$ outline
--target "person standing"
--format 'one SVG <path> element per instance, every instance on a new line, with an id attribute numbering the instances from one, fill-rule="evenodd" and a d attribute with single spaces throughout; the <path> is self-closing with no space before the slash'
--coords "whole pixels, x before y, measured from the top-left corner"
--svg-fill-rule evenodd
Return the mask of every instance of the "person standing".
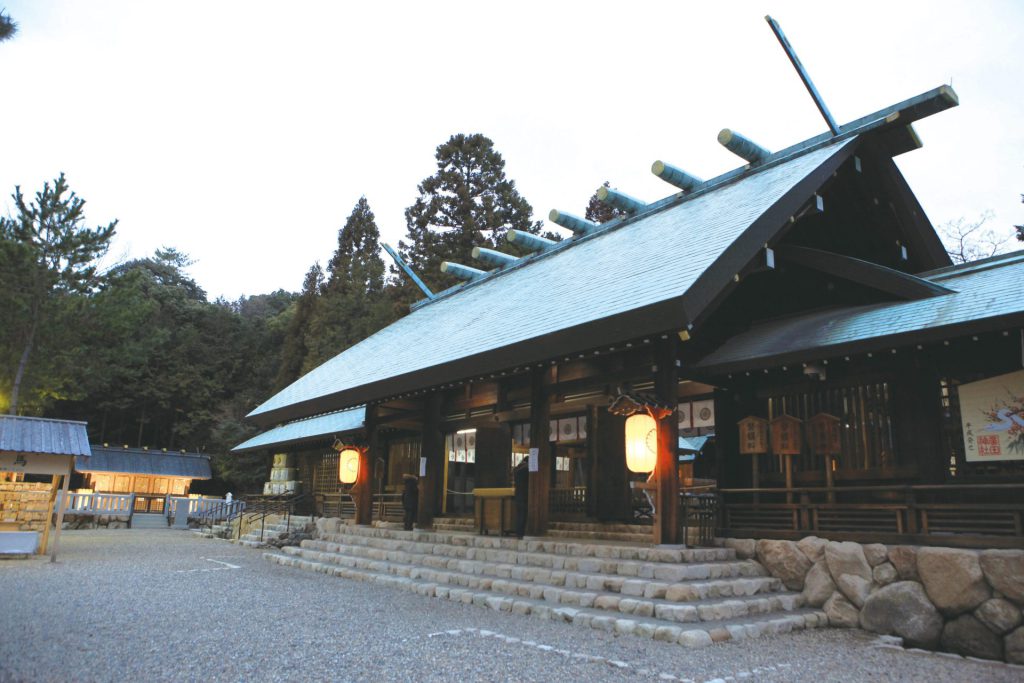
<path id="1" fill-rule="evenodd" d="M 516 521 L 515 530 L 516 536 L 521 539 L 525 534 L 527 518 L 529 478 L 528 458 L 524 458 L 513 470 L 514 497 Z"/>
<path id="2" fill-rule="evenodd" d="M 418 481 L 417 477 L 408 474 L 404 476 L 404 487 L 402 495 L 402 504 L 404 512 L 404 530 L 412 530 L 417 517 L 418 503 Z"/>

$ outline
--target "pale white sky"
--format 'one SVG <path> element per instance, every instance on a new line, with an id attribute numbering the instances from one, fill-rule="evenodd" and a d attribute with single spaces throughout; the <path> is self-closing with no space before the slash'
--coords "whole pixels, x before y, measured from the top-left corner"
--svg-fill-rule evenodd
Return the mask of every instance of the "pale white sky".
<path id="1" fill-rule="evenodd" d="M 190 272 L 212 297 L 298 289 L 310 264 L 329 260 L 340 227 L 360 195 L 366 194 L 385 240 L 394 243 L 405 234 L 403 210 L 415 200 L 417 183 L 434 171 L 434 148 L 455 132 L 485 133 L 505 157 L 507 172 L 542 219 L 552 207 L 580 214 L 594 189 L 606 179 L 625 192 L 651 202 L 674 191 L 648 172 L 654 159 L 664 159 L 707 179 L 741 164 L 715 141 L 720 128 L 731 127 L 773 150 L 824 132 L 826 128 L 762 16 L 769 12 L 779 21 L 840 124 L 952 81 L 962 106 L 915 124 L 925 146 L 896 160 L 934 224 L 994 211 L 992 226 L 1008 233 L 1024 216 L 1024 49 L 1024 4 L 1017 0 L 982 2 L 622 2 L 306 2 L 181 2 L 0 0 L 20 26 L 20 34 L 0 47 L 4 141 L 0 153 L 0 212 L 8 213 L 15 184 L 31 194 L 63 170 L 86 205 L 90 225 L 120 218 L 114 257 L 145 256 L 161 245 L 177 247 L 197 260 Z"/>

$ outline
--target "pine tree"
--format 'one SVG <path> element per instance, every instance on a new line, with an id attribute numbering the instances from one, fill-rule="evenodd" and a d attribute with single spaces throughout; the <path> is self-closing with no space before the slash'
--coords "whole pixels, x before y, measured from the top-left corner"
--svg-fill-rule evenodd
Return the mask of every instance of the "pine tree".
<path id="1" fill-rule="evenodd" d="M 64 298 L 92 290 L 99 281 L 96 262 L 107 251 L 118 221 L 90 229 L 84 225 L 84 201 L 70 190 L 63 173 L 52 184 L 47 181 L 32 203 L 28 203 L 18 185 L 13 196 L 17 214 L 14 218 L 0 218 L 0 305 L 5 311 L 0 340 L 17 358 L 13 375 L 9 380 L 10 391 L 9 412 L 16 415 L 22 387 L 34 349 L 48 332 L 57 331 L 58 326 L 48 324 L 61 308 Z"/>
<path id="2" fill-rule="evenodd" d="M 18 30 L 18 26 L 16 22 L 12 20 L 9 14 L 7 14 L 5 10 L 0 10 L 0 42 L 6 41 L 14 36 Z"/>
<path id="3" fill-rule="evenodd" d="M 375 332 L 391 321 L 390 308 L 384 299 L 385 265 L 379 254 L 380 247 L 379 233 L 374 216 L 365 197 L 361 197 L 338 234 L 338 245 L 328 265 L 328 278 L 322 289 L 323 295 L 318 298 L 310 321 L 306 344 L 307 351 L 302 368 L 304 372 L 312 369 Z"/>
<path id="4" fill-rule="evenodd" d="M 306 274 L 300 296 L 294 304 L 281 352 L 281 360 L 277 376 L 274 383 L 276 391 L 283 388 L 296 380 L 300 376 L 307 353 L 307 332 L 324 284 L 324 273 L 319 263 L 315 263 Z"/>
<path id="5" fill-rule="evenodd" d="M 1018 241 L 1024 242 L 1024 224 L 1019 225 L 1015 225 L 1016 235 Z M 1022 203 L 1024 203 L 1024 194 L 1021 195 Z"/>
<path id="6" fill-rule="evenodd" d="M 585 211 L 585 218 L 596 223 L 604 223 L 619 217 L 625 217 L 627 214 L 611 205 L 599 200 L 596 191 L 591 197 Z M 609 181 L 605 181 L 602 186 L 606 188 L 610 187 Z"/>
<path id="7" fill-rule="evenodd" d="M 456 134 L 436 149 L 437 172 L 418 185 L 419 198 L 406 210 L 407 238 L 399 243 L 402 256 L 432 290 L 438 291 L 458 282 L 440 272 L 440 262 L 447 260 L 472 265 L 471 252 L 474 246 L 494 248 L 504 245 L 504 236 L 510 228 L 539 234 L 542 223 L 532 221 L 532 207 L 519 193 L 513 180 L 507 178 L 504 171 L 505 163 L 490 139 L 480 134 Z M 418 289 L 403 278 L 401 288 L 405 304 L 420 297 Z"/>

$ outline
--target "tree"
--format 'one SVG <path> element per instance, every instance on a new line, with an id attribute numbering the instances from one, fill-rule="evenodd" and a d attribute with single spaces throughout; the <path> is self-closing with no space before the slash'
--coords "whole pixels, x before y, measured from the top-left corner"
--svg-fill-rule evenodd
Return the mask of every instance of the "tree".
<path id="1" fill-rule="evenodd" d="M 614 219 L 627 216 L 628 214 L 611 205 L 599 200 L 597 194 L 597 190 L 591 197 L 586 208 L 585 215 L 585 219 L 598 223 L 604 223 Z M 602 186 L 606 188 L 610 187 L 609 181 L 605 181 Z"/>
<path id="2" fill-rule="evenodd" d="M 324 282 L 324 273 L 319 263 L 315 263 L 307 273 L 304 280 L 302 292 L 294 303 L 281 351 L 281 359 L 274 385 L 274 390 L 280 390 L 300 377 L 304 361 L 308 353 L 307 343 L 307 334 Z"/>
<path id="3" fill-rule="evenodd" d="M 27 203 L 18 185 L 13 196 L 18 216 L 0 219 L 0 278 L 4 307 L 8 307 L 5 335 L 8 348 L 19 350 L 12 380 L 9 414 L 17 414 L 20 394 L 32 354 L 41 331 L 65 297 L 90 291 L 99 283 L 96 262 L 107 251 L 118 221 L 91 229 L 84 226 L 84 201 L 73 192 L 69 192 L 65 177 L 62 172 L 52 185 L 46 182 L 31 204 Z"/>
<path id="4" fill-rule="evenodd" d="M 986 211 L 976 220 L 972 222 L 962 217 L 939 226 L 938 231 L 948 253 L 954 263 L 961 264 L 993 256 L 1005 251 L 1006 244 L 1012 239 L 1012 235 L 1000 235 L 994 230 L 984 228 L 993 215 L 991 211 Z"/>
<path id="5" fill-rule="evenodd" d="M 1014 225 L 1016 232 L 1016 237 L 1018 241 L 1024 242 L 1024 224 L 1019 225 Z M 1022 203 L 1024 203 L 1024 194 L 1021 195 Z"/>
<path id="6" fill-rule="evenodd" d="M 406 209 L 407 239 L 399 244 L 402 256 L 432 290 L 440 290 L 457 282 L 439 271 L 441 262 L 447 260 L 470 264 L 472 247 L 479 246 L 494 248 L 502 244 L 509 228 L 539 234 L 543 222 L 532 222 L 532 206 L 519 194 L 514 181 L 506 177 L 504 169 L 505 163 L 490 139 L 481 134 L 456 134 L 436 149 L 437 172 L 418 185 L 419 196 L 414 204 Z M 414 285 L 403 280 L 402 291 L 407 302 L 420 296 Z"/>
<path id="7" fill-rule="evenodd" d="M 328 275 L 310 321 L 306 342 L 307 354 L 302 367 L 304 372 L 314 368 L 335 355 L 372 334 L 391 321 L 390 307 L 384 298 L 385 278 L 385 265 L 379 254 L 380 247 L 379 233 L 374 216 L 365 197 L 361 197 L 338 234 L 338 245 L 328 265 Z"/>
<path id="8" fill-rule="evenodd" d="M 0 42 L 3 42 L 12 38 L 18 32 L 18 24 L 12 20 L 9 14 L 6 13 L 6 10 L 0 10 Z"/>

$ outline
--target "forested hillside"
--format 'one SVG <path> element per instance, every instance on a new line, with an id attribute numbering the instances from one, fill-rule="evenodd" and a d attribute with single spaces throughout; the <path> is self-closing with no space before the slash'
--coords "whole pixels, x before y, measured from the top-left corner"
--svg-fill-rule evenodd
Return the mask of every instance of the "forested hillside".
<path id="1" fill-rule="evenodd" d="M 126 261 L 102 272 L 97 266 L 117 230 L 117 220 L 91 228 L 86 223 L 83 205 L 62 175 L 29 199 L 18 187 L 13 194 L 16 211 L 0 221 L 0 412 L 88 421 L 91 441 L 195 451 L 213 455 L 215 478 L 208 490 L 255 490 L 266 477 L 265 455 L 230 456 L 229 449 L 257 432 L 243 417 L 261 402 L 303 374 L 405 314 L 410 303 L 423 296 L 395 269 L 384 264 L 376 220 L 367 197 L 360 198 L 338 232 L 334 254 L 312 254 L 301 293 L 281 291 L 212 301 L 189 273 L 188 245 L 168 245 L 147 257 Z M 504 161 L 486 136 L 456 134 L 436 149 L 437 172 L 419 185 L 413 204 L 406 210 L 407 234 L 399 247 L 412 266 L 435 291 L 454 283 L 437 270 L 443 259 L 469 263 L 473 245 L 502 246 L 501 238 L 510 228 L 539 232 L 543 224 L 532 219 L 533 209 L 504 173 Z"/>

